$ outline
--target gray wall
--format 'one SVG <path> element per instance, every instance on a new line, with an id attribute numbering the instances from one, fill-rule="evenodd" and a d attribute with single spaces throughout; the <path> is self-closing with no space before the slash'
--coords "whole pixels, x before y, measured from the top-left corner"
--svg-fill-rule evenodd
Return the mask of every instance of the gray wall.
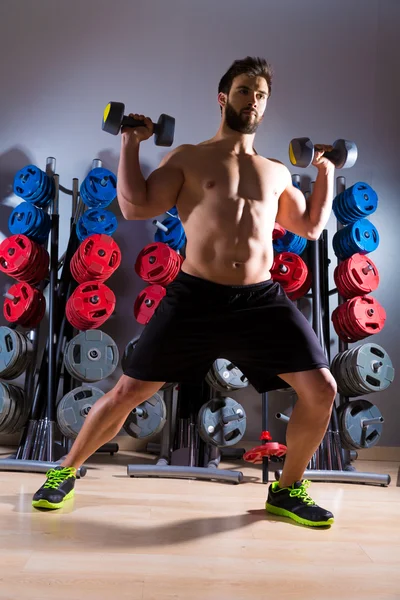
<path id="1" fill-rule="evenodd" d="M 84 178 L 94 157 L 102 158 L 105 166 L 116 171 L 119 153 L 119 140 L 100 131 L 101 113 L 109 100 L 125 101 L 129 111 L 145 113 L 155 120 L 162 111 L 177 117 L 175 144 L 196 143 L 213 135 L 219 123 L 220 114 L 216 99 L 218 80 L 234 59 L 259 54 L 272 62 L 276 73 L 266 118 L 256 140 L 257 151 L 288 164 L 287 145 L 292 137 L 308 135 L 315 141 L 329 143 L 340 136 L 357 141 L 360 157 L 353 170 L 346 172 L 347 186 L 361 180 L 370 183 L 379 194 L 380 207 L 372 219 L 381 234 L 381 244 L 372 257 L 380 269 L 381 285 L 374 295 L 387 310 L 387 327 L 372 339 L 388 351 L 397 369 L 400 365 L 398 355 L 399 316 L 396 293 L 399 288 L 399 271 L 395 265 L 399 213 L 397 157 L 400 57 L 397 44 L 400 9 L 398 0 L 223 0 L 113 0 L 73 0 L 63 3 L 46 0 L 2 0 L 0 7 L 0 83 L 0 236 L 8 237 L 7 217 L 19 200 L 9 192 L 15 171 L 30 162 L 44 167 L 46 156 L 55 156 L 62 184 L 70 188 L 72 177 Z M 121 350 L 130 338 L 141 330 L 131 313 L 134 299 L 144 285 L 133 272 L 133 263 L 140 249 L 153 238 L 152 222 L 125 222 L 115 204 L 114 209 L 120 220 L 116 238 L 123 252 L 122 266 L 109 282 L 118 296 L 117 315 L 102 327 L 115 338 Z M 398 395 L 398 380 L 386 392 L 372 396 L 387 419 L 381 445 L 400 445 Z M 237 396 L 243 399 L 249 417 L 248 438 L 257 439 L 261 425 L 261 398 L 251 389 Z M 141 160 L 145 175 L 157 166 L 164 152 L 150 141 L 141 146 Z M 61 251 L 66 245 L 70 198 L 61 196 Z M 271 393 L 271 415 L 278 409 L 290 409 L 291 399 L 287 394 Z M 279 439 L 283 439 L 284 427 L 271 421 L 270 431 Z M 101 384 L 104 389 L 110 389 L 119 373 Z M 4 276 L 0 281 L 2 292 L 9 285 Z M 336 228 L 332 218 L 328 226 L 331 236 Z M 332 251 L 331 279 L 335 259 Z M 314 176 L 312 168 L 304 174 Z M 331 351 L 336 351 L 334 336 Z"/>

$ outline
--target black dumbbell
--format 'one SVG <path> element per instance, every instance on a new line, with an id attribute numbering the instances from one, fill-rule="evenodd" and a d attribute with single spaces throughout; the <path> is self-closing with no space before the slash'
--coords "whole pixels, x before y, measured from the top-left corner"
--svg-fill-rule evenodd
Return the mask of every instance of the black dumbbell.
<path id="1" fill-rule="evenodd" d="M 356 162 L 358 154 L 357 145 L 353 142 L 342 139 L 338 139 L 333 144 L 333 150 L 324 152 L 324 156 L 330 160 L 334 164 L 337 169 L 348 168 L 352 167 Z M 318 150 L 319 146 L 312 143 L 309 137 L 297 138 L 292 139 L 289 145 L 289 154 L 290 162 L 294 165 L 303 168 L 307 168 L 312 162 L 314 158 L 315 149 Z"/>
<path id="2" fill-rule="evenodd" d="M 120 132 L 122 127 L 135 127 L 144 126 L 143 121 L 124 115 L 125 109 L 125 104 L 118 102 L 109 102 L 104 111 L 102 123 L 102 129 L 111 134 L 116 135 Z M 173 144 L 175 124 L 175 119 L 169 115 L 161 114 L 157 123 L 153 123 L 155 139 L 155 144 L 159 146 L 170 146 Z"/>

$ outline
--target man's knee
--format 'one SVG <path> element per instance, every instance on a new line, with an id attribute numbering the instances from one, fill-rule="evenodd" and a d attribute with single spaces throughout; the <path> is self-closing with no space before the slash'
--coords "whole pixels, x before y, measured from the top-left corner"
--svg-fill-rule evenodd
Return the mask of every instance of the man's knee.
<path id="1" fill-rule="evenodd" d="M 331 373 L 327 368 L 292 374 L 289 379 L 287 376 L 285 379 L 295 390 L 300 399 L 308 404 L 312 403 L 314 405 L 319 406 L 323 405 L 329 408 L 332 407 L 337 391 L 336 382 Z"/>
<path id="2" fill-rule="evenodd" d="M 320 374 L 310 390 L 310 398 L 315 402 L 327 404 L 331 406 L 333 405 L 337 392 L 337 387 L 336 382 L 330 371 L 326 369 L 319 371 Z"/>
<path id="3" fill-rule="evenodd" d="M 163 386 L 164 382 L 151 382 L 139 380 L 123 375 L 122 375 L 113 390 L 112 401 L 116 406 L 126 406 L 134 408 L 152 396 Z"/>

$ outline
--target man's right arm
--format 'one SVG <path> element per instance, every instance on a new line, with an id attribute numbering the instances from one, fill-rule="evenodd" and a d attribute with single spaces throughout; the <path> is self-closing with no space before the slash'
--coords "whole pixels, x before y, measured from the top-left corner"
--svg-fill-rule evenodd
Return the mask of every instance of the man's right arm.
<path id="1" fill-rule="evenodd" d="M 184 181 L 184 175 L 181 163 L 182 146 L 175 149 L 162 160 L 158 169 L 152 172 L 147 181 L 143 177 L 140 166 L 139 157 L 140 140 L 132 138 L 122 139 L 121 152 L 118 173 L 117 196 L 121 211 L 125 219 L 132 220 L 148 219 L 161 214 L 175 205 Z"/>

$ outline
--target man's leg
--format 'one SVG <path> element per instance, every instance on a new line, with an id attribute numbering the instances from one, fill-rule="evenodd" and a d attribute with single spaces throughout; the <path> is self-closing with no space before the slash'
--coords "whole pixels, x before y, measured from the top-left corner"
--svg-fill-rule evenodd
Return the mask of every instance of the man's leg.
<path id="1" fill-rule="evenodd" d="M 78 468 L 100 447 L 111 440 L 119 433 L 129 413 L 140 404 L 149 398 L 163 386 L 165 382 L 154 382 L 142 381 L 122 375 L 115 387 L 99 399 L 92 407 L 70 451 L 60 466 Z"/>
<path id="2" fill-rule="evenodd" d="M 266 510 L 271 513 L 290 518 L 306 526 L 317 527 L 329 526 L 335 521 L 332 512 L 318 506 L 308 494 L 307 490 L 310 482 L 303 479 L 304 472 L 310 459 L 319 445 L 327 429 L 336 392 L 336 384 L 328 369 L 324 368 L 295 373 L 279 375 L 294 388 L 298 395 L 298 399 L 288 425 L 286 440 L 287 444 L 287 451 L 284 468 L 279 482 L 272 483 L 269 489 L 266 505 Z"/>
<path id="3" fill-rule="evenodd" d="M 48 470 L 46 481 L 33 496 L 32 504 L 36 508 L 57 509 L 62 507 L 65 501 L 73 497 L 76 477 L 76 469 L 82 465 L 97 449 L 115 437 L 121 429 L 129 413 L 137 406 L 149 398 L 162 387 L 164 382 L 150 382 L 142 381 L 123 375 L 115 387 L 109 392 L 103 396 L 94 404 L 85 420 L 84 424 L 69 453 L 59 467 Z"/>
<path id="4" fill-rule="evenodd" d="M 288 424 L 286 436 L 287 453 L 283 470 L 279 485 L 284 488 L 291 485 L 296 481 L 300 481 L 310 460 L 323 438 L 328 426 L 336 393 L 336 382 L 328 369 L 325 368 L 295 373 L 283 374 L 279 376 L 294 389 L 298 398 Z"/>

